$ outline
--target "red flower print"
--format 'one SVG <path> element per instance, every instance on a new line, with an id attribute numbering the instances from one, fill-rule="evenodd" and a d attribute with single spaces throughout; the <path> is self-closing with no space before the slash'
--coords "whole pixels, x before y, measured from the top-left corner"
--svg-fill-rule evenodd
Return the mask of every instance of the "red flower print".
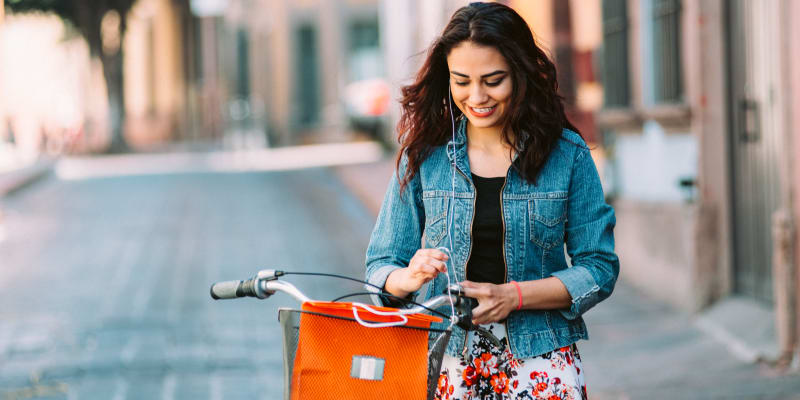
<path id="1" fill-rule="evenodd" d="M 467 386 L 472 386 L 475 382 L 478 376 L 477 370 L 471 365 L 466 367 L 462 373 L 462 377 Z"/>
<path id="2" fill-rule="evenodd" d="M 477 370 L 484 378 L 488 378 L 491 374 L 492 362 L 491 364 L 492 355 L 489 353 L 483 353 L 480 357 L 475 359 L 474 364 Z"/>
<path id="3" fill-rule="evenodd" d="M 554 378 L 553 379 L 553 384 L 555 385 L 559 385 L 561 382 L 560 378 L 556 377 Z"/>
<path id="4" fill-rule="evenodd" d="M 536 385 L 536 387 L 537 391 L 541 392 L 546 390 L 548 385 L 544 382 L 541 382 Z"/>
<path id="5" fill-rule="evenodd" d="M 553 395 L 549 397 L 548 400 L 561 400 L 561 398 L 560 397 L 556 395 Z"/>
<path id="6" fill-rule="evenodd" d="M 514 380 L 512 384 L 513 389 L 517 389 L 519 382 L 518 380 Z"/>
<path id="7" fill-rule="evenodd" d="M 440 376 L 438 381 L 436 397 L 438 399 L 446 400 L 450 398 L 454 390 L 453 386 L 449 384 L 448 375 L 443 373 Z"/>
<path id="8" fill-rule="evenodd" d="M 530 377 L 531 379 L 535 379 L 541 374 L 537 371 L 533 371 L 534 372 L 531 372 Z"/>
<path id="9" fill-rule="evenodd" d="M 569 351 L 569 347 L 567 346 L 565 347 L 563 347 L 558 350 L 561 352 L 567 352 Z"/>
<path id="10" fill-rule="evenodd" d="M 497 375 L 493 375 L 490 382 L 496 394 L 497 393 L 507 394 L 509 389 L 508 384 L 508 379 L 505 373 L 501 372 Z"/>

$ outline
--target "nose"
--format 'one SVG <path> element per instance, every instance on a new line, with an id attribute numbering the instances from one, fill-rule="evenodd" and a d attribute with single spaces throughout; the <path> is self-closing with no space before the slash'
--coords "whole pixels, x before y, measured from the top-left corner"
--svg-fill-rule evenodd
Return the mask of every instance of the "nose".
<path id="1" fill-rule="evenodd" d="M 488 96 L 484 88 L 479 84 L 473 84 L 470 88 L 469 96 L 468 100 L 471 105 L 480 105 L 488 100 Z"/>

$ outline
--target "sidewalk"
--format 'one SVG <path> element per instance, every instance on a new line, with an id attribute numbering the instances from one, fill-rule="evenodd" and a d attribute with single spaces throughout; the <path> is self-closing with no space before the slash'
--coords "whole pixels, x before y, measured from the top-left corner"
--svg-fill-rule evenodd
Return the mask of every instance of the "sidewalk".
<path id="1" fill-rule="evenodd" d="M 622 282 L 618 282 L 613 295 L 584 316 L 592 339 L 579 344 L 585 367 L 588 391 L 592 400 L 615 399 L 800 399 L 800 377 L 796 372 L 780 373 L 763 364 L 744 361 L 726 344 L 706 333 L 709 329 L 700 329 L 700 318 L 671 308 L 648 297 Z M 340 178 L 375 216 L 378 212 L 384 192 L 394 168 L 392 159 L 375 163 L 335 167 L 335 171 Z M 702 319 L 702 323 L 707 324 L 708 319 Z"/>
<path id="2" fill-rule="evenodd" d="M 48 158 L 43 158 L 30 165 L 6 172 L 0 173 L 0 198 L 8 195 L 32 183 L 48 174 L 52 170 L 55 160 Z"/>

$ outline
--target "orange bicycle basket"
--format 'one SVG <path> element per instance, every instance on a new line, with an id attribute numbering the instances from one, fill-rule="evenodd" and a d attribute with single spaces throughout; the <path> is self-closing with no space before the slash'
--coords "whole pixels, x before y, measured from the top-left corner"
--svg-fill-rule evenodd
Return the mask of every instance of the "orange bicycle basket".
<path id="1" fill-rule="evenodd" d="M 434 332 L 430 328 L 431 322 L 441 322 L 440 318 L 422 314 L 407 315 L 408 322 L 402 326 L 371 328 L 363 326 L 354 319 L 352 303 L 306 302 L 299 313 L 299 329 L 293 363 L 291 364 L 290 391 L 292 400 L 363 399 L 427 399 L 429 391 L 429 333 Z M 358 317 L 367 322 L 378 323 L 399 321 L 400 317 L 376 315 L 358 307 Z M 396 311 L 396 309 L 381 307 L 372 307 L 380 311 Z"/>

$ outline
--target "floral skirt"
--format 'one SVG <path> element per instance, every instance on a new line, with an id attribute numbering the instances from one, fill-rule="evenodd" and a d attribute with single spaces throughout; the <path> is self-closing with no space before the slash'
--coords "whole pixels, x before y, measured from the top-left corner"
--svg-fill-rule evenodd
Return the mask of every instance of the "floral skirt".
<path id="1" fill-rule="evenodd" d="M 481 325 L 503 342 L 499 349 L 487 339 L 473 331 L 468 334 L 467 351 L 460 357 L 453 357 L 445 354 L 435 399 L 440 400 L 464 400 L 468 399 L 483 400 L 517 400 L 542 399 L 553 400 L 566 399 L 575 400 L 587 398 L 580 356 L 576 344 L 534 357 L 525 359 L 516 359 L 506 347 L 506 329 L 503 323 Z"/>

